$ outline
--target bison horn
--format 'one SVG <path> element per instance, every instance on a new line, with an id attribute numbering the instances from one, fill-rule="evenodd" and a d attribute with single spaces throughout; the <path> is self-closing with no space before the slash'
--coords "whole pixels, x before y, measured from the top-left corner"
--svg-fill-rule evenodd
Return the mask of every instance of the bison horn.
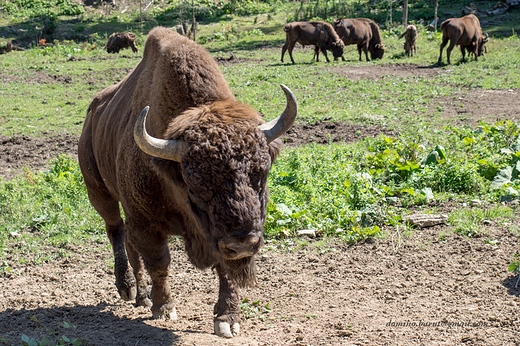
<path id="1" fill-rule="evenodd" d="M 146 117 L 150 106 L 146 106 L 139 115 L 134 128 L 134 138 L 137 144 L 146 154 L 168 160 L 179 162 L 181 161 L 182 157 L 186 150 L 186 142 L 179 140 L 167 140 L 155 138 L 148 134 L 145 127 Z"/>
<path id="2" fill-rule="evenodd" d="M 486 40 L 489 36 L 487 32 L 485 34 L 484 33 Z"/>
<path id="3" fill-rule="evenodd" d="M 267 139 L 267 143 L 271 142 L 285 133 L 293 124 L 295 120 L 297 115 L 298 107 L 297 101 L 294 95 L 290 89 L 285 86 L 286 85 L 280 84 L 281 87 L 285 94 L 287 100 L 287 104 L 285 110 L 275 119 L 271 121 L 260 126 L 260 128 L 264 133 Z"/>

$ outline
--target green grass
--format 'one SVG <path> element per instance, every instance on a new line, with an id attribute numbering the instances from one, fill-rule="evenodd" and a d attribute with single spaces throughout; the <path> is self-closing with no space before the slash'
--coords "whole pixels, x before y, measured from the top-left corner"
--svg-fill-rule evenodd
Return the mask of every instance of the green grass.
<path id="1" fill-rule="evenodd" d="M 400 224 L 403 207 L 426 206 L 433 200 L 466 202 L 477 197 L 491 204 L 505 197 L 514 198 L 520 187 L 515 171 L 519 156 L 518 126 L 515 122 L 483 123 L 477 127 L 453 127 L 448 119 L 437 117 L 439 101 L 467 93 L 469 89 L 520 89 L 520 39 L 515 36 L 491 39 L 488 44 L 489 52 L 477 62 L 459 63 L 460 51 L 454 50 L 451 65 L 441 66 L 441 73 L 427 77 L 421 76 L 399 77 L 384 75 L 355 78 L 337 73 L 335 69 L 347 66 L 352 69 L 391 64 L 409 64 L 426 69 L 434 67 L 439 54 L 440 34 L 427 32 L 419 25 L 418 55 L 406 58 L 398 36 L 404 28 L 384 29 L 383 38 L 387 51 L 383 61 L 359 62 L 356 46 L 348 46 L 345 54 L 346 62 L 312 62 L 312 49 L 295 50 L 294 57 L 298 64 L 280 63 L 280 55 L 284 37 L 281 28 L 291 11 L 285 10 L 270 15 L 214 18 L 203 25 L 197 37 L 214 56 L 228 57 L 231 52 L 245 61 L 237 64 L 222 65 L 221 69 L 236 97 L 264 114 L 268 121 L 283 111 L 286 102 L 278 84 L 285 84 L 292 89 L 299 102 L 299 124 L 333 120 L 365 125 L 378 125 L 393 129 L 399 134 L 394 137 L 382 136 L 351 144 L 310 145 L 299 148 L 284 150 L 272 169 L 268 183 L 271 193 L 265 236 L 272 238 L 292 237 L 298 229 L 315 228 L 319 235 L 336 237 L 351 242 L 381 234 L 383 227 Z M 84 41 L 57 40 L 51 45 L 3 55 L 0 61 L 0 134 L 42 136 L 54 133 L 80 134 L 90 99 L 100 90 L 121 80 L 142 56 L 145 34 L 154 24 L 151 20 L 142 27 L 130 17 L 121 16 L 81 22 L 82 28 L 69 24 L 68 30 L 87 37 Z M 27 170 L 23 175 L 7 181 L 0 179 L 0 254 L 5 258 L 0 269 L 7 272 L 17 263 L 32 262 L 37 263 L 69 254 L 67 244 L 78 244 L 84 241 L 106 243 L 102 221 L 90 206 L 78 167 L 71 159 L 61 158 L 51 164 L 49 172 L 36 174 Z M 127 50 L 117 55 L 109 55 L 101 49 L 108 34 L 115 29 L 138 31 L 139 54 Z M 454 214 L 452 218 L 455 229 L 466 235 L 475 234 L 481 222 L 480 216 L 467 217 Z M 498 185 L 491 182 L 500 172 L 502 179 Z M 515 218 L 510 214 L 503 214 L 505 218 Z"/>
<path id="2" fill-rule="evenodd" d="M 0 272 L 7 271 L 16 263 L 41 263 L 55 258 L 67 256 L 73 245 L 80 246 L 85 242 L 89 243 L 96 242 L 103 243 L 105 238 L 102 220 L 90 205 L 81 173 L 76 162 L 70 158 L 61 156 L 51 163 L 51 168 L 47 172 L 35 174 L 27 170 L 24 175 L 7 181 L 0 180 L 0 257 L 4 259 L 0 268 Z"/>
<path id="3" fill-rule="evenodd" d="M 513 217 L 514 210 L 506 206 L 500 206 L 487 209 L 477 208 L 468 208 L 457 210 L 452 212 L 448 221 L 453 227 L 454 232 L 467 236 L 484 233 L 486 228 L 486 224 L 489 224 L 493 221 L 498 221 L 502 219 L 509 219 Z"/>

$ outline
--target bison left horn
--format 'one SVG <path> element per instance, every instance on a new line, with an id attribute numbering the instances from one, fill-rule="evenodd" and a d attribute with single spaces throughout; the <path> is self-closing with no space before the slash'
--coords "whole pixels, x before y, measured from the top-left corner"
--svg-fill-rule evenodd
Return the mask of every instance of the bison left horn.
<path id="1" fill-rule="evenodd" d="M 285 133 L 293 124 L 296 118 L 298 110 L 298 106 L 297 101 L 294 95 L 291 90 L 287 87 L 281 83 L 281 87 L 285 94 L 287 100 L 287 104 L 285 110 L 275 119 L 271 121 L 260 126 L 260 128 L 264 133 L 267 139 L 267 143 L 271 142 Z"/>
<path id="2" fill-rule="evenodd" d="M 146 106 L 139 115 L 134 128 L 134 138 L 137 144 L 146 154 L 168 160 L 180 162 L 184 153 L 186 152 L 187 146 L 185 142 L 180 140 L 167 140 L 155 138 L 149 135 L 146 130 L 145 124 L 149 106 Z"/>

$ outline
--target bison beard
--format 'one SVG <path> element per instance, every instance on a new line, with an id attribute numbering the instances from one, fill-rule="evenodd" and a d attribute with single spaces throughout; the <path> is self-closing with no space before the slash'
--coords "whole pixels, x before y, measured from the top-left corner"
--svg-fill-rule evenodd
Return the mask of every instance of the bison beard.
<path id="1" fill-rule="evenodd" d="M 256 282 L 256 268 L 254 258 L 256 256 L 252 256 L 236 260 L 224 260 L 221 262 L 223 268 L 229 276 L 229 279 L 240 287 L 248 287 L 253 286 Z"/>

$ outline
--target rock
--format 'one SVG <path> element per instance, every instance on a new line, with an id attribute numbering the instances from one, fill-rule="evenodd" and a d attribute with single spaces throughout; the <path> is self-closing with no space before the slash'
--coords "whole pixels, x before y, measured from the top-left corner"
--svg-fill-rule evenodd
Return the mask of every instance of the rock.
<path id="1" fill-rule="evenodd" d="M 434 226 L 439 224 L 443 224 L 448 220 L 448 215 L 442 214 L 412 214 L 404 217 L 403 219 L 409 223 L 415 226 L 422 228 Z"/>
<path id="2" fill-rule="evenodd" d="M 317 231 L 315 230 L 309 229 L 305 229 L 303 230 L 298 230 L 297 233 L 298 236 L 307 236 L 311 238 L 317 237 L 316 236 Z"/>

